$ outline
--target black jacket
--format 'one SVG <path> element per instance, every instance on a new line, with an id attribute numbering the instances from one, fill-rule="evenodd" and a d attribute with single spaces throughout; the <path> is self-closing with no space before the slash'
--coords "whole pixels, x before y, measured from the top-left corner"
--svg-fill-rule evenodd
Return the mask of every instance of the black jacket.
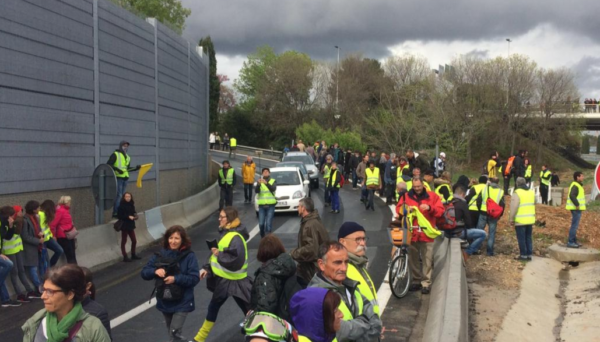
<path id="1" fill-rule="evenodd" d="M 468 205 L 466 201 L 455 197 L 452 201 L 455 211 L 455 216 L 457 223 L 457 228 L 475 228 L 474 224 L 473 224 L 471 215 L 469 211 Z"/>
<path id="2" fill-rule="evenodd" d="M 517 177 L 524 177 L 525 173 L 525 168 L 524 159 L 521 155 L 516 155 L 514 160 L 513 162 L 513 166 L 514 176 Z"/>
<path id="3" fill-rule="evenodd" d="M 118 219 L 123 221 L 122 230 L 128 231 L 135 230 L 136 226 L 135 220 L 130 220 L 129 216 L 136 216 L 136 210 L 133 202 L 126 202 L 125 200 L 121 200 L 118 210 L 117 215 Z"/>
<path id="4" fill-rule="evenodd" d="M 417 153 L 416 152 L 412 159 L 408 159 L 409 164 L 411 173 L 414 168 L 419 168 L 421 171 L 421 175 L 422 173 L 423 175 L 426 170 L 430 169 L 430 164 L 425 156 Z"/>
<path id="5" fill-rule="evenodd" d="M 296 274 L 296 264 L 290 255 L 284 252 L 276 258 L 269 260 L 256 270 L 255 277 L 251 293 L 251 309 L 258 311 L 264 311 L 278 315 L 278 302 L 285 280 Z"/>
<path id="6" fill-rule="evenodd" d="M 341 174 L 338 168 L 334 170 L 332 168 L 330 175 L 330 177 L 327 182 L 326 187 L 331 190 L 338 190 L 337 185 L 340 183 L 342 175 Z M 336 172 L 339 174 L 335 177 L 333 177 L 335 172 Z M 332 180 L 335 178 L 335 181 Z"/>
<path id="7" fill-rule="evenodd" d="M 578 200 L 577 200 L 579 189 L 578 191 L 578 187 L 574 186 L 573 186 L 570 191 L 569 196 L 570 199 L 577 208 L 580 204 Z"/>
<path id="8" fill-rule="evenodd" d="M 111 329 L 110 326 L 110 322 L 107 311 L 102 305 L 97 302 L 93 300 L 88 296 L 81 302 L 84 311 L 100 320 L 107 331 L 112 341 Z"/>

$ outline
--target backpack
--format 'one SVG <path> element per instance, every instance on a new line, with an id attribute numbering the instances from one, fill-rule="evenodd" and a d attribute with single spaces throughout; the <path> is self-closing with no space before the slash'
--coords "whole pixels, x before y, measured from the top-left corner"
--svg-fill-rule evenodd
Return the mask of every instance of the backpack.
<path id="1" fill-rule="evenodd" d="M 164 284 L 164 278 L 156 278 L 155 285 L 150 297 L 151 299 L 156 293 L 156 298 L 168 302 L 178 302 L 182 300 L 184 295 L 185 290 L 181 286 L 174 283 L 172 284 Z M 166 272 L 165 278 L 168 276 L 174 276 L 181 273 L 179 262 L 192 252 L 190 250 L 186 250 L 177 257 L 175 258 L 165 256 L 156 252 L 157 260 L 154 265 L 158 269 L 163 268 Z"/>
<path id="2" fill-rule="evenodd" d="M 340 181 L 339 185 L 340 183 L 340 187 L 343 187 L 345 183 L 345 176 L 344 178 L 343 174 L 340 173 L 341 177 Z"/>
<path id="3" fill-rule="evenodd" d="M 277 316 L 291 323 L 291 316 L 289 312 L 289 304 L 291 299 L 298 291 L 303 290 L 303 288 L 298 281 L 298 277 L 294 274 L 282 282 L 282 286 L 281 291 L 279 295 L 277 307 Z"/>
<path id="4" fill-rule="evenodd" d="M 502 214 L 504 209 L 497 203 L 491 198 L 490 199 L 489 195 L 486 201 L 487 211 L 487 215 L 492 218 L 495 219 L 499 219 Z M 489 186 L 488 188 L 488 194 L 489 194 Z"/>
<path id="5" fill-rule="evenodd" d="M 441 229 L 446 230 L 451 230 L 456 228 L 457 224 L 455 211 L 454 204 L 454 200 L 449 203 L 445 205 L 445 209 L 443 215 L 437 219 L 436 225 Z"/>
<path id="6" fill-rule="evenodd" d="M 515 157 L 516 156 L 511 156 L 513 157 L 508 158 L 505 168 L 503 170 L 505 176 L 511 175 L 510 174 L 512 170 L 513 164 Z"/>

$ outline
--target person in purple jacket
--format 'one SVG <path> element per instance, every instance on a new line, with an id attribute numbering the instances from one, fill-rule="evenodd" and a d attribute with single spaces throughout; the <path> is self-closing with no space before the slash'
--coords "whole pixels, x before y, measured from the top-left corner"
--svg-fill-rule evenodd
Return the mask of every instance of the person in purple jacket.
<path id="1" fill-rule="evenodd" d="M 342 312 L 338 308 L 341 302 L 341 298 L 336 292 L 322 288 L 311 287 L 297 292 L 290 301 L 290 312 L 293 323 L 299 335 L 299 342 L 330 342 L 334 340 L 336 336 L 336 332 L 340 329 L 343 316 Z"/>

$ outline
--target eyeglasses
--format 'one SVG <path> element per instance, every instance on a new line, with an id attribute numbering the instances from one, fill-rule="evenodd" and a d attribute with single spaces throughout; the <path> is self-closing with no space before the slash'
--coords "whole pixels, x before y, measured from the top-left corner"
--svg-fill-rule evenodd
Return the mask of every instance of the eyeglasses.
<path id="1" fill-rule="evenodd" d="M 38 289 L 39 289 L 39 292 L 43 294 L 44 292 L 50 297 L 51 297 L 56 293 L 61 292 L 66 293 L 66 291 L 61 289 L 57 290 L 49 289 L 43 287 L 43 285 L 40 285 Z"/>
<path id="2" fill-rule="evenodd" d="M 250 335 L 255 333 L 260 329 L 270 340 L 279 341 L 291 341 L 291 335 L 288 326 L 284 320 L 272 314 L 265 312 L 254 312 L 249 315 L 244 323 L 243 328 L 246 335 Z"/>
<path id="3" fill-rule="evenodd" d="M 224 216 L 219 216 L 219 219 L 225 219 L 228 217 Z"/>
<path id="4" fill-rule="evenodd" d="M 355 241 L 355 243 L 360 244 L 358 243 L 365 242 L 365 243 L 370 239 L 367 237 L 359 237 L 357 238 L 353 238 L 355 239 L 349 238 L 345 238 L 343 239 L 347 239 Z"/>

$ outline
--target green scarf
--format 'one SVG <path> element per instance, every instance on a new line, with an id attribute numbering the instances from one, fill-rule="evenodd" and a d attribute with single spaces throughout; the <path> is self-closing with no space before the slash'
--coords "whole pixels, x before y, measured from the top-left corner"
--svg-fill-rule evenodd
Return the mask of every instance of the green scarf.
<path id="1" fill-rule="evenodd" d="M 83 311 L 81 303 L 77 302 L 69 313 L 59 322 L 55 313 L 47 312 L 46 315 L 46 329 L 48 338 L 48 342 L 63 342 L 69 335 L 69 330 L 76 324 L 79 317 Z"/>

